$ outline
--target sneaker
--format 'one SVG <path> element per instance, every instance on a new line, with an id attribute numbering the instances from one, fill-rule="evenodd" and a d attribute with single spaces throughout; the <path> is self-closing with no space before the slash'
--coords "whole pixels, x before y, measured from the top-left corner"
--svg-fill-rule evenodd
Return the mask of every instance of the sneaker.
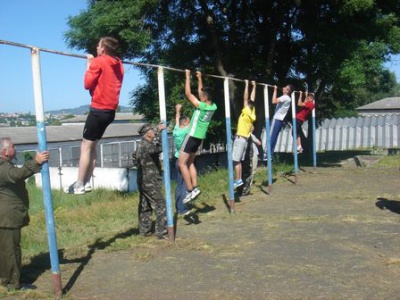
<path id="1" fill-rule="evenodd" d="M 160 240 L 169 240 L 169 239 L 168 235 L 159 235 L 156 237 Z"/>
<path id="2" fill-rule="evenodd" d="M 299 154 L 303 152 L 303 148 L 300 146 L 298 147 L 297 148 L 297 153 Z"/>
<path id="3" fill-rule="evenodd" d="M 167 230 L 164 230 L 163 232 L 156 234 L 158 239 L 163 240 L 169 240 L 169 236 L 168 235 Z"/>
<path id="4" fill-rule="evenodd" d="M 187 192 L 185 197 L 182 201 L 183 203 L 187 203 L 191 201 L 192 199 L 192 192 Z"/>
<path id="5" fill-rule="evenodd" d="M 77 186 L 75 181 L 75 183 L 74 183 L 68 187 L 67 186 L 64 190 L 65 193 L 70 194 L 75 194 L 80 195 L 85 193 L 85 187 L 83 185 Z"/>
<path id="6" fill-rule="evenodd" d="M 198 216 L 196 216 L 198 215 L 194 213 L 191 213 L 184 215 L 183 219 L 188 223 L 186 225 L 194 224 L 196 225 L 201 223 L 201 221 L 200 221 Z"/>
<path id="7" fill-rule="evenodd" d="M 33 284 L 25 283 L 23 283 L 21 284 L 19 289 L 22 291 L 34 290 L 37 289 L 37 286 Z"/>
<path id="8" fill-rule="evenodd" d="M 250 191 L 244 191 L 246 192 L 242 192 L 241 197 L 244 197 L 252 195 Z"/>
<path id="9" fill-rule="evenodd" d="M 92 191 L 92 187 L 90 182 L 86 182 L 86 185 L 85 183 L 84 188 L 85 192 L 91 192 Z"/>
<path id="10" fill-rule="evenodd" d="M 236 180 L 233 184 L 234 189 L 235 189 L 243 185 L 243 183 L 242 179 L 238 179 L 240 180 Z"/>
<path id="11" fill-rule="evenodd" d="M 197 188 L 198 187 L 194 188 L 191 194 L 191 200 L 193 200 L 202 192 Z"/>
<path id="12" fill-rule="evenodd" d="M 13 284 L 10 284 L 6 285 L 6 288 L 9 292 L 18 291 L 16 290 L 25 291 L 37 289 L 37 286 L 32 284 L 24 283 L 22 283 L 17 285 Z"/>
<path id="13" fill-rule="evenodd" d="M 80 186 L 75 185 L 74 188 L 74 194 L 78 195 L 85 194 L 85 186 L 83 185 L 78 185 Z"/>

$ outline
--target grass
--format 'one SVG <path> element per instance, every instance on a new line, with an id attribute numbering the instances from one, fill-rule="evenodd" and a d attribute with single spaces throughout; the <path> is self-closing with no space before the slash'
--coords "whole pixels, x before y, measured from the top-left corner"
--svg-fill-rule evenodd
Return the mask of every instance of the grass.
<path id="1" fill-rule="evenodd" d="M 52 191 L 53 211 L 56 227 L 57 243 L 58 249 L 64 249 L 64 255 L 75 254 L 85 251 L 86 246 L 108 241 L 107 250 L 132 248 L 132 244 L 141 244 L 148 241 L 137 235 L 138 215 L 137 210 L 139 193 L 121 193 L 116 191 L 100 190 L 94 190 L 93 192 L 82 195 L 68 195 L 60 191 Z M 37 188 L 32 183 L 28 187 L 31 201 L 30 214 L 31 220 L 29 225 L 23 229 L 22 243 L 24 263 L 28 263 L 34 256 L 48 252 L 47 233 L 42 190 Z M 196 206 L 215 206 L 216 200 L 228 189 L 227 170 L 218 170 L 199 177 L 199 184 L 202 188 L 202 199 L 210 199 L 196 204 Z M 172 201 L 174 206 L 173 194 L 171 195 Z"/>
<path id="2" fill-rule="evenodd" d="M 90 245 L 108 242 L 107 247 L 108 251 L 131 248 L 133 244 L 139 245 L 147 241 L 137 235 L 138 217 L 137 212 L 139 193 L 125 193 L 100 189 L 96 189 L 90 193 L 82 195 L 69 195 L 59 191 L 52 191 L 53 211 L 56 227 L 57 245 L 59 249 L 63 249 L 65 255 L 77 254 L 83 251 Z M 42 190 L 37 188 L 34 184 L 27 184 L 31 200 L 30 207 L 30 225 L 23 229 L 22 245 L 24 263 L 28 263 L 34 257 L 48 252 L 47 232 Z M 203 175 L 198 178 L 202 193 L 201 202 L 194 202 L 196 207 L 215 206 L 223 194 L 227 194 L 229 183 L 227 169 L 220 169 Z M 265 180 L 266 168 L 259 168 L 254 180 L 259 183 Z M 274 172 L 287 171 L 290 167 L 285 161 L 283 163 L 274 165 Z M 174 207 L 174 182 L 172 182 L 171 192 L 172 190 L 171 200 Z"/>
<path id="3" fill-rule="evenodd" d="M 388 155 L 390 156 L 385 156 L 380 160 L 378 161 L 376 165 L 380 167 L 396 167 L 396 166 L 400 168 L 400 155 Z"/>
<path id="4" fill-rule="evenodd" d="M 121 234 L 123 238 L 118 238 L 109 245 L 112 249 L 123 249 L 131 247 L 133 238 L 140 245 L 141 239 L 131 232 L 137 229 L 137 221 L 138 193 L 124 193 L 106 190 L 94 190 L 93 192 L 82 195 L 67 195 L 60 191 L 52 191 L 53 209 L 55 219 L 58 248 L 74 252 L 97 241 L 105 241 Z M 23 229 L 22 243 L 24 262 L 29 261 L 33 256 L 48 252 L 47 233 L 42 190 L 37 188 L 32 184 L 28 184 L 31 203 L 30 211 L 31 221 L 29 226 Z M 210 172 L 199 177 L 199 185 L 202 191 L 202 203 L 195 202 L 196 206 L 215 206 L 223 194 L 227 194 L 229 184 L 228 179 L 228 172 L 225 168 Z M 292 155 L 283 155 L 277 157 L 273 166 L 274 178 L 278 173 L 289 172 L 293 170 Z M 347 153 L 340 152 L 339 158 L 332 153 L 323 153 L 319 155 L 319 161 L 337 162 L 349 156 L 354 156 L 355 152 Z M 400 166 L 400 156 L 385 156 L 375 166 L 380 167 L 392 167 Z M 260 183 L 266 181 L 267 167 L 260 167 L 255 176 L 255 182 Z M 174 182 L 172 182 L 172 190 L 171 200 L 174 205 L 173 193 L 174 189 Z M 127 239 L 123 234 L 130 231 L 131 238 Z M 299 165 L 306 165 L 305 161 L 300 161 Z"/>
<path id="5" fill-rule="evenodd" d="M 152 259 L 152 248 L 161 246 L 157 239 L 143 238 L 137 234 L 138 217 L 137 213 L 138 201 L 138 193 L 122 193 L 115 191 L 97 190 L 83 195 L 67 195 L 60 191 L 52 191 L 53 208 L 56 227 L 57 246 L 60 251 L 60 262 L 73 261 L 87 257 L 91 250 L 102 249 L 109 251 L 116 251 L 135 248 L 140 248 L 136 255 L 138 260 L 145 260 Z M 31 270 L 49 268 L 48 242 L 42 190 L 37 188 L 32 184 L 27 184 L 31 201 L 30 213 L 31 219 L 30 225 L 22 230 L 22 242 L 23 264 Z M 224 168 L 199 176 L 199 185 L 202 191 L 202 197 L 193 203 L 198 207 L 215 206 L 220 204 L 222 195 L 227 193 L 229 184 L 228 179 L 228 171 Z M 293 171 L 293 155 L 281 155 L 274 161 L 273 170 L 273 175 L 277 180 L 281 180 L 277 174 Z M 318 155 L 318 165 L 327 162 L 334 165 L 347 158 L 358 154 L 351 152 L 335 156 L 335 153 L 322 153 Z M 193 240 L 183 240 L 174 246 L 205 252 L 217 251 L 206 244 Z M 373 167 L 400 167 L 400 156 L 385 156 Z M 266 181 L 268 169 L 264 166 L 259 168 L 255 176 L 256 185 Z M 303 219 L 291 219 L 292 222 L 314 222 L 319 220 L 312 217 L 303 217 Z M 299 157 L 299 166 L 312 166 L 309 160 L 304 157 Z M 229 217 L 226 210 L 217 210 L 213 212 L 224 217 Z M 173 205 L 174 183 L 172 181 L 171 196 Z M 354 222 L 352 218 L 344 217 L 344 222 Z M 389 263 L 393 265 L 398 264 L 398 259 Z M 43 295 L 36 299 L 46 299 Z M 69 271 L 62 270 L 67 276 Z M 70 264 L 71 268 L 77 267 Z M 0 290 L 0 299 L 2 295 Z"/>

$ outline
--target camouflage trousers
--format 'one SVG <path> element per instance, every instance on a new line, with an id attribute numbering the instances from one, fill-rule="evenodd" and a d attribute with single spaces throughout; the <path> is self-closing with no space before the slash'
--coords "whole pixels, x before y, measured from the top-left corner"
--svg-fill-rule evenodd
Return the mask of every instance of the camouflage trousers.
<path id="1" fill-rule="evenodd" d="M 250 188 L 253 182 L 253 178 L 255 171 L 256 166 L 257 168 L 257 162 L 256 160 L 256 164 L 253 159 L 253 150 L 251 144 L 248 147 L 245 159 L 242 163 L 242 176 L 244 183 L 242 187 L 242 195 L 246 195 L 250 193 Z"/>
<path id="2" fill-rule="evenodd" d="M 152 188 L 140 189 L 140 195 L 138 211 L 139 221 L 139 233 L 143 235 L 150 235 L 152 227 L 152 222 L 151 218 L 153 211 L 156 217 L 155 226 L 155 233 L 158 237 L 166 233 L 166 206 L 164 198 L 161 192 L 161 188 L 157 188 L 154 186 L 150 187 Z"/>

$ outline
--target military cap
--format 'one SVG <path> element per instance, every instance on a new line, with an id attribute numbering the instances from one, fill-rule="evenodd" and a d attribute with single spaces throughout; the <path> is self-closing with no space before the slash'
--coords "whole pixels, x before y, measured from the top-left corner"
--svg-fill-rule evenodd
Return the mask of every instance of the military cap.
<path id="1" fill-rule="evenodd" d="M 144 136 L 149 130 L 153 129 L 153 126 L 151 125 L 152 124 L 146 123 L 144 124 L 139 128 L 138 133 L 142 136 Z"/>

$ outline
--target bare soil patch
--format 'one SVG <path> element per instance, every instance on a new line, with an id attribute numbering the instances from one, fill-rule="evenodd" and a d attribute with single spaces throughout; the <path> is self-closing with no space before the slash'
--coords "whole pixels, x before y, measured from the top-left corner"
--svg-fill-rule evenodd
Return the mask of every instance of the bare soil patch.
<path id="1" fill-rule="evenodd" d="M 391 168 L 367 167 L 358 167 L 354 164 L 327 164 L 314 170 L 310 167 L 300 168 L 295 185 L 292 175 L 276 175 L 271 194 L 266 193 L 267 188 L 258 182 L 252 187 L 253 195 L 241 198 L 236 207 L 234 216 L 228 213 L 222 194 L 214 210 L 199 214 L 202 223 L 197 225 L 186 225 L 178 218 L 176 242 L 164 241 L 150 238 L 139 247 L 133 245 L 130 249 L 118 251 L 108 251 L 107 246 L 88 249 L 86 256 L 79 260 L 61 263 L 62 284 L 69 285 L 65 299 L 268 299 L 399 299 L 400 291 L 400 174 L 399 165 Z M 50 271 L 45 271 L 35 283 L 39 290 L 51 291 Z M 129 239 L 136 234 L 133 229 L 124 234 L 119 234 L 120 238 Z M 22 293 L 6 299 L 20 299 Z M 201 207 L 201 197 L 197 203 Z"/>

